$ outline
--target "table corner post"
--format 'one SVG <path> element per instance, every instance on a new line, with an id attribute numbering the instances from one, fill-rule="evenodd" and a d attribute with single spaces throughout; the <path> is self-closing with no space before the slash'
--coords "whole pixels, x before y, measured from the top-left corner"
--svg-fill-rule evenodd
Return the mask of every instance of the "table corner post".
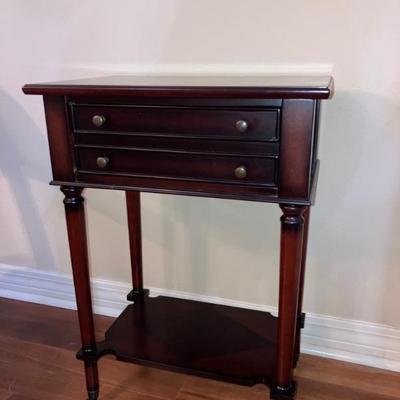
<path id="1" fill-rule="evenodd" d="M 64 201 L 69 244 L 78 313 L 82 345 L 81 353 L 85 368 L 86 383 L 89 400 L 97 400 L 99 393 L 99 383 L 96 353 L 97 353 L 92 306 L 89 269 L 87 240 L 85 214 L 84 199 L 82 195 L 83 188 L 72 186 L 61 186 L 61 190 L 64 195 Z"/>
<path id="2" fill-rule="evenodd" d="M 300 285 L 302 248 L 303 244 L 304 221 L 303 214 L 306 208 L 305 206 L 289 204 L 280 204 L 283 214 L 281 218 L 281 238 L 280 261 L 279 309 L 279 315 L 277 345 L 276 376 L 276 381 L 274 386 L 271 391 L 271 398 L 275 400 L 289 400 L 294 399 L 296 388 L 296 384 L 293 380 L 293 362 L 295 351 L 296 330 L 297 320 L 299 291 Z"/>
<path id="3" fill-rule="evenodd" d="M 132 290 L 127 296 L 129 301 L 133 301 L 137 300 L 143 296 L 148 294 L 148 290 L 143 288 L 143 272 L 142 249 L 142 236 L 141 213 L 140 191 L 125 191 L 128 223 L 129 240 L 132 278 Z"/>
<path id="4" fill-rule="evenodd" d="M 296 328 L 295 352 L 294 357 L 294 365 L 296 368 L 300 356 L 301 346 L 301 331 L 304 327 L 305 323 L 306 315 L 303 311 L 304 287 L 306 268 L 307 255 L 308 237 L 310 217 L 311 207 L 307 206 L 303 213 L 304 223 L 303 234 L 302 247 L 301 264 L 300 279 L 298 301 L 297 323 Z"/>

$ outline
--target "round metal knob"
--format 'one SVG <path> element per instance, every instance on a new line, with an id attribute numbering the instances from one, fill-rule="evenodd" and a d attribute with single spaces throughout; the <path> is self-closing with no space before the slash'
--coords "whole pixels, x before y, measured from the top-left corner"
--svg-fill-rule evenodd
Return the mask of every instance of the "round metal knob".
<path id="1" fill-rule="evenodd" d="M 96 160 L 97 166 L 102 169 L 106 167 L 109 163 L 109 158 L 107 157 L 98 157 Z"/>
<path id="2" fill-rule="evenodd" d="M 106 118 L 104 116 L 100 115 L 94 115 L 92 118 L 92 122 L 96 127 L 100 127 L 106 122 Z"/>
<path id="3" fill-rule="evenodd" d="M 236 168 L 234 172 L 235 172 L 235 176 L 240 179 L 242 179 L 246 177 L 247 175 L 247 170 L 245 166 L 240 166 Z"/>
<path id="4" fill-rule="evenodd" d="M 238 120 L 235 125 L 236 125 L 236 128 L 238 131 L 243 133 L 244 132 L 248 129 L 248 122 L 244 120 Z"/>

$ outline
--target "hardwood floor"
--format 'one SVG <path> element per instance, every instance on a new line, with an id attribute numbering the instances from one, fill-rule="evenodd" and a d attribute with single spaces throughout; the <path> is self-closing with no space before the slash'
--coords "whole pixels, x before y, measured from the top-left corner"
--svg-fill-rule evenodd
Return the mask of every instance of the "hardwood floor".
<path id="1" fill-rule="evenodd" d="M 81 363 L 75 359 L 75 352 L 80 346 L 80 341 L 76 313 L 73 311 L 5 299 L 0 299 L 0 400 L 85 400 L 84 377 Z M 266 400 L 269 396 L 265 386 L 259 385 L 250 388 L 214 381 L 118 362 L 110 358 L 103 358 L 99 364 L 101 383 L 101 400 Z M 400 374 L 302 354 L 296 373 L 299 384 L 298 400 L 400 400 Z M 99 339 L 112 320 L 111 318 L 96 316 L 96 326 Z"/>

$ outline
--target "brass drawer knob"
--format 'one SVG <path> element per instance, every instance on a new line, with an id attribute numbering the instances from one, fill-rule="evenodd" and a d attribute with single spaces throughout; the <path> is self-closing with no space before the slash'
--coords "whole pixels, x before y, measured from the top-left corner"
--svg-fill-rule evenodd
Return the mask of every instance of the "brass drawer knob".
<path id="1" fill-rule="evenodd" d="M 94 115 L 92 118 L 92 123 L 97 127 L 101 127 L 106 122 L 106 118 L 102 115 Z"/>
<path id="2" fill-rule="evenodd" d="M 236 168 L 234 172 L 235 172 L 235 176 L 240 179 L 244 179 L 247 175 L 247 170 L 245 166 L 240 166 Z"/>
<path id="3" fill-rule="evenodd" d="M 99 157 L 96 159 L 96 163 L 99 168 L 104 169 L 109 163 L 109 158 L 107 157 Z"/>
<path id="4" fill-rule="evenodd" d="M 235 125 L 237 130 L 242 133 L 246 131 L 248 128 L 248 122 L 244 120 L 238 120 Z"/>

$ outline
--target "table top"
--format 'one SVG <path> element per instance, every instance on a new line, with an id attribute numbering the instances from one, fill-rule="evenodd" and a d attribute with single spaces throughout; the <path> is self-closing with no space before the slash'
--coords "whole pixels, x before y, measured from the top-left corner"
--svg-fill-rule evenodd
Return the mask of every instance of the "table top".
<path id="1" fill-rule="evenodd" d="M 327 99 L 333 95 L 334 85 L 332 76 L 299 76 L 277 75 L 229 76 L 154 76 L 120 75 L 44 83 L 28 84 L 23 87 L 24 93 L 29 94 L 54 95 L 97 95 L 102 94 L 114 96 L 137 95 L 149 95 L 154 94 L 168 96 L 181 95 L 216 97 L 238 97 L 245 98 L 250 97 L 261 98 L 296 98 Z"/>

